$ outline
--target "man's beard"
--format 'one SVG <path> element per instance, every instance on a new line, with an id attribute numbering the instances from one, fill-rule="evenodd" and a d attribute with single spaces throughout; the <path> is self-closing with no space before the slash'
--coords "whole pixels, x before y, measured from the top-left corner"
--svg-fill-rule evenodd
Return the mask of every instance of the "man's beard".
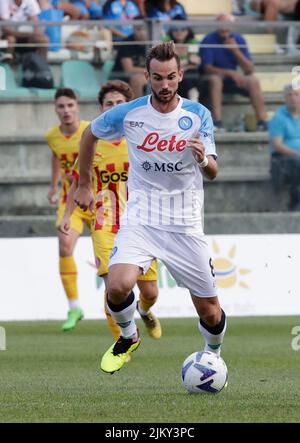
<path id="1" fill-rule="evenodd" d="M 152 88 L 152 93 L 156 100 L 161 103 L 168 103 L 172 101 L 177 94 L 177 89 L 175 92 L 164 96 L 163 94 L 157 94 Z"/>

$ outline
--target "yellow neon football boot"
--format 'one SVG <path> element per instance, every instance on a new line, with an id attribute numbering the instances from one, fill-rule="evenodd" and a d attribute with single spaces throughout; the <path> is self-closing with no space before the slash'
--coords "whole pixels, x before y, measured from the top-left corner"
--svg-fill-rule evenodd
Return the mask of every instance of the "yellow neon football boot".
<path id="1" fill-rule="evenodd" d="M 139 337 L 139 332 L 137 329 L 137 334 L 138 338 L 136 340 L 123 338 L 121 335 L 118 340 L 118 341 L 113 344 L 106 352 L 103 356 L 101 362 L 100 366 L 101 370 L 107 373 L 113 374 L 115 372 L 120 370 L 126 362 L 131 353 L 137 349 L 141 342 L 140 335 Z"/>

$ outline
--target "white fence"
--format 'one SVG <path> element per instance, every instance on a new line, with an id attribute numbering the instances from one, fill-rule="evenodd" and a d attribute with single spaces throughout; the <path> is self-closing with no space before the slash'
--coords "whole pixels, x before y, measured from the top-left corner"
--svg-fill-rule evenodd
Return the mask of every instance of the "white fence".
<path id="1" fill-rule="evenodd" d="M 300 282 L 299 275 L 300 253 L 300 235 L 237 235 L 206 237 L 212 250 L 221 303 L 227 314 L 232 316 L 259 315 L 300 315 Z M 1 280 L 0 303 L 0 321 L 14 320 L 64 319 L 68 308 L 58 273 L 58 246 L 56 238 L 27 238 L 25 239 L 0 239 L 0 276 Z M 96 277 L 91 240 L 85 237 L 79 240 L 75 253 L 79 274 L 79 290 L 81 303 L 85 313 L 85 318 L 93 319 L 104 318 L 103 301 L 103 282 Z M 160 296 L 154 310 L 160 317 L 186 317 L 195 316 L 195 312 L 187 290 L 178 287 L 164 266 L 160 264 L 159 275 Z"/>

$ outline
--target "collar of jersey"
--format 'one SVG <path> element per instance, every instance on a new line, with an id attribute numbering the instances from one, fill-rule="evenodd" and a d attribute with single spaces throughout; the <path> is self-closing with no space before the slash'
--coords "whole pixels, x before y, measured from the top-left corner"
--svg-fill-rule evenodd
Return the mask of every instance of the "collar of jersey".
<path id="1" fill-rule="evenodd" d="M 158 115 L 162 118 L 178 115 L 180 111 L 182 106 L 183 101 L 181 97 L 178 95 L 176 96 L 180 99 L 179 100 L 177 107 L 172 111 L 168 113 L 162 113 L 158 111 L 153 107 L 151 103 L 151 99 L 152 95 L 149 95 L 148 100 L 148 106 L 151 110 L 151 112 Z"/>

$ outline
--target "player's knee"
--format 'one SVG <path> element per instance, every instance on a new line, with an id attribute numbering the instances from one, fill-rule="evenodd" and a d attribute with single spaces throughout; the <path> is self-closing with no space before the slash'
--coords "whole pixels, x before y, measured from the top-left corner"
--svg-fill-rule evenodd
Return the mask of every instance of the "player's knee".
<path id="1" fill-rule="evenodd" d="M 64 257 L 71 256 L 73 253 L 73 249 L 72 245 L 67 242 L 60 242 L 59 245 L 59 253 L 60 257 Z"/>
<path id="2" fill-rule="evenodd" d="M 108 299 L 113 303 L 118 304 L 123 302 L 131 291 L 132 289 L 131 285 L 127 281 L 123 280 L 124 281 L 116 281 L 110 282 L 107 289 L 108 295 Z"/>

